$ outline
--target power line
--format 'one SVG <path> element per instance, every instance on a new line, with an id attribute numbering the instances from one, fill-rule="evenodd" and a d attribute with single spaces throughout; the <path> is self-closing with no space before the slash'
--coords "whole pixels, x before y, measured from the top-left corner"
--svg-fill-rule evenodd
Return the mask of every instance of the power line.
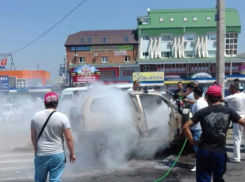
<path id="1" fill-rule="evenodd" d="M 80 3 L 72 10 L 65 16 L 59 21 L 49 29 L 42 34 L 38 37 L 23 47 L 13 53 L 12 54 L 12 55 L 24 49 L 35 42 L 50 31 L 55 27 L 67 17 L 72 13 L 87 0 L 84 0 Z"/>

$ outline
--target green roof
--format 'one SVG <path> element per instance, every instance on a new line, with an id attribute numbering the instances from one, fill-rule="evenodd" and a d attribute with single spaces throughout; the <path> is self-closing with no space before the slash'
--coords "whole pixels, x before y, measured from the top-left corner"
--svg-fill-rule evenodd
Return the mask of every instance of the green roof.
<path id="1" fill-rule="evenodd" d="M 216 23 L 215 19 L 216 9 L 178 9 L 174 10 L 151 10 L 148 12 L 148 16 L 144 16 L 150 18 L 149 20 L 149 24 L 142 24 L 139 20 L 139 19 L 145 17 L 143 16 L 138 17 L 138 30 L 164 29 L 168 29 L 179 30 L 184 28 L 187 29 L 206 28 L 212 29 L 212 31 L 216 29 Z M 239 15 L 237 10 L 233 8 L 229 8 L 227 9 L 226 10 L 225 18 L 226 26 L 227 30 L 229 30 L 237 31 L 239 34 L 241 30 L 241 25 Z M 170 18 L 174 18 L 174 21 L 170 22 Z M 193 21 L 193 17 L 196 17 L 196 21 Z M 210 21 L 207 21 L 207 17 L 210 17 Z M 184 21 L 184 17 L 187 18 L 187 21 Z M 160 22 L 160 18 L 163 18 L 163 21 Z M 140 34 L 143 32 L 137 32 Z"/>

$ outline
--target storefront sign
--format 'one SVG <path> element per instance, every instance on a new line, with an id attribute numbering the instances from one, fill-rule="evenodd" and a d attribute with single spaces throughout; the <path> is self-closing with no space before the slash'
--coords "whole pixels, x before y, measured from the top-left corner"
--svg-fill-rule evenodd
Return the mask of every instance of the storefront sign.
<path id="1" fill-rule="evenodd" d="M 186 72 L 186 67 L 165 67 L 161 68 L 157 68 L 157 70 L 156 71 L 168 73 L 181 73 Z"/>
<path id="2" fill-rule="evenodd" d="M 7 59 L 8 58 L 3 58 L 5 59 L 0 60 L 0 69 L 6 69 Z"/>
<path id="3" fill-rule="evenodd" d="M 146 80 L 146 82 L 149 81 L 162 81 L 163 83 L 164 79 L 164 72 L 134 72 L 133 75 L 133 81 L 136 80 L 145 82 Z"/>
<path id="4" fill-rule="evenodd" d="M 194 71 L 194 73 L 197 72 L 208 72 L 208 66 L 191 66 L 189 70 L 189 72 L 193 73 Z"/>
<path id="5" fill-rule="evenodd" d="M 8 94 L 9 92 L 9 77 L 7 76 L 0 76 L 0 94 Z"/>
<path id="6" fill-rule="evenodd" d="M 71 47 L 70 50 L 73 51 L 90 51 L 90 47 L 88 46 L 80 46 L 78 47 Z"/>
<path id="7" fill-rule="evenodd" d="M 100 73 L 98 69 L 93 66 L 87 65 L 82 66 L 78 67 L 72 71 L 73 84 L 74 83 L 84 83 L 88 82 L 89 83 L 94 82 L 100 79 Z"/>
<path id="8" fill-rule="evenodd" d="M 119 50 L 120 51 L 133 50 L 133 45 L 114 45 L 110 46 L 91 46 L 91 51 L 115 51 Z"/>
<path id="9" fill-rule="evenodd" d="M 212 76 L 210 74 L 203 72 L 199 73 L 197 73 L 190 76 L 190 78 L 212 78 Z"/>
<path id="10" fill-rule="evenodd" d="M 245 63 L 241 63 L 240 70 L 240 74 L 245 74 Z"/>
<path id="11" fill-rule="evenodd" d="M 239 73 L 241 69 L 242 66 L 238 66 L 240 65 L 236 66 L 232 66 L 232 72 L 234 72 Z M 230 72 L 230 66 L 225 66 L 225 72 L 228 73 Z M 212 72 L 216 72 L 216 68 L 215 65 L 213 65 L 211 70 Z"/>
<path id="12" fill-rule="evenodd" d="M 126 56 L 127 55 L 127 51 L 114 51 L 114 55 L 117 56 Z"/>

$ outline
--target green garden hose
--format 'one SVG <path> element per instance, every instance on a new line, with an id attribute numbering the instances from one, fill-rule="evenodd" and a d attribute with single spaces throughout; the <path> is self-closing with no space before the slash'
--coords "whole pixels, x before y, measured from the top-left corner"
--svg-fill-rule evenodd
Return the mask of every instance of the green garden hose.
<path id="1" fill-rule="evenodd" d="M 180 152 L 174 162 L 170 169 L 167 171 L 165 175 L 158 179 L 153 182 L 159 182 L 166 178 L 172 170 L 174 167 L 179 158 L 182 153 L 187 141 L 187 139 L 185 139 L 184 143 Z"/>

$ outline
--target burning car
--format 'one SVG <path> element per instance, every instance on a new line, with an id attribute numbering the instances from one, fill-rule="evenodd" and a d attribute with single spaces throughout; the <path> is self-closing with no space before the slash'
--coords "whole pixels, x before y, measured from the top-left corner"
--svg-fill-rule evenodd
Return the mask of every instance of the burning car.
<path id="1" fill-rule="evenodd" d="M 92 144 L 96 153 L 103 156 L 107 155 L 110 158 L 119 156 L 118 154 L 124 154 L 120 159 L 124 158 L 138 149 L 143 147 L 150 148 L 152 154 L 157 151 L 166 147 L 170 144 L 176 141 L 180 133 L 181 123 L 181 118 L 179 114 L 173 110 L 171 102 L 165 97 L 158 92 L 152 92 L 146 93 L 141 91 L 129 92 L 122 92 L 121 90 L 120 94 L 107 94 L 87 95 L 81 107 L 75 112 L 76 108 L 73 108 L 73 113 L 77 113 L 77 118 L 71 116 L 71 123 L 79 136 L 83 141 L 86 140 L 91 144 Z"/>

